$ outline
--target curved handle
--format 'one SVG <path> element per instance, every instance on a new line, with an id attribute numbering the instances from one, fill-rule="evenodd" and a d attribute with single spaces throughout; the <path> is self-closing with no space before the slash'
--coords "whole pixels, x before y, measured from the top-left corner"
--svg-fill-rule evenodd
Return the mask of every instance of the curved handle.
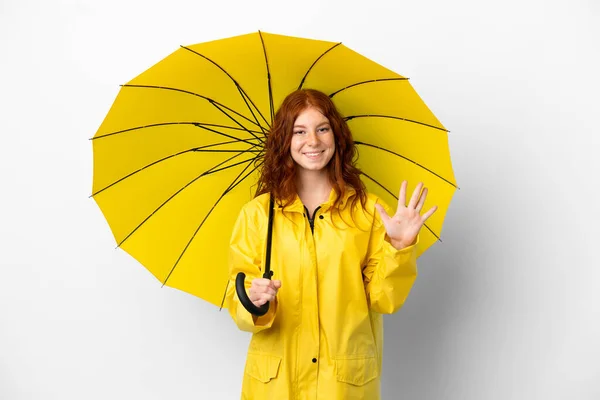
<path id="1" fill-rule="evenodd" d="M 245 285 L 245 280 L 246 276 L 243 272 L 239 272 L 236 277 L 236 292 L 241 303 L 247 311 L 256 316 L 263 316 L 268 312 L 270 303 L 268 302 L 259 307 L 255 306 L 247 295 Z M 272 235 L 273 225 L 274 197 L 270 195 L 269 208 L 268 227 L 267 242 L 264 273 L 262 278 L 270 279 L 273 275 L 273 271 L 270 270 Z"/>
<path id="2" fill-rule="evenodd" d="M 247 311 L 254 315 L 258 316 L 262 316 L 266 314 L 269 309 L 269 302 L 259 307 L 253 304 L 246 292 L 245 285 L 245 275 L 243 272 L 239 272 L 236 277 L 236 291 L 239 299 L 241 303 Z"/>

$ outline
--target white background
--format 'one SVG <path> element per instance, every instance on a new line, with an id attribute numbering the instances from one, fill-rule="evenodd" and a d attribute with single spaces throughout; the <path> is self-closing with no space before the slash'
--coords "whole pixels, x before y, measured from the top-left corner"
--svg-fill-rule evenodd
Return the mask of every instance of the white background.
<path id="1" fill-rule="evenodd" d="M 109 229 L 90 194 L 92 174 L 92 137 L 123 84 L 182 45 L 258 31 L 339 41 L 407 77 L 448 129 L 455 173 L 460 186 L 448 213 L 441 242 L 420 258 L 420 276 L 404 309 L 386 319 L 383 399 L 577 399 L 600 399 L 600 267 L 596 251 L 599 245 L 600 94 L 600 6 L 597 0 L 413 1 L 150 1 L 0 0 L 0 399 L 239 399 L 248 335 L 237 330 L 227 313 L 185 293 L 164 287 L 122 250 L 117 250 Z"/>

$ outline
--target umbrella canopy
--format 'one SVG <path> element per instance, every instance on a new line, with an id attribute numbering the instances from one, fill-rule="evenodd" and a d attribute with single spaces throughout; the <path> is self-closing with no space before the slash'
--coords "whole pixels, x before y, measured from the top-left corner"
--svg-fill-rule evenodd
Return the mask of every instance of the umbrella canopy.
<path id="1" fill-rule="evenodd" d="M 227 249 L 232 228 L 241 206 L 253 197 L 263 154 L 263 146 L 277 108 L 289 93 L 300 88 L 317 89 L 329 95 L 347 121 L 359 150 L 359 163 L 367 189 L 391 205 L 395 205 L 401 181 L 406 180 L 413 186 L 422 181 L 429 189 L 426 207 L 438 204 L 438 210 L 421 230 L 418 255 L 439 239 L 444 218 L 456 186 L 451 164 L 446 130 L 421 99 L 407 79 L 338 43 L 257 32 L 180 48 L 123 86 L 109 112 L 92 140 L 94 159 L 93 197 L 102 211 L 119 246 L 140 262 L 163 284 L 183 290 L 219 306 L 228 280 Z"/>

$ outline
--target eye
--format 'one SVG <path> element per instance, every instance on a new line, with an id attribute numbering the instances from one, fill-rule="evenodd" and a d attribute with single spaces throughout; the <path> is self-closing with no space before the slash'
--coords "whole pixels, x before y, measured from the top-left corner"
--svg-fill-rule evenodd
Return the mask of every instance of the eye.
<path id="1" fill-rule="evenodd" d="M 327 132 L 331 129 L 328 127 L 323 127 L 318 130 L 321 132 Z"/>
<path id="2" fill-rule="evenodd" d="M 299 130 L 298 131 L 294 131 L 294 134 L 304 134 L 305 132 L 306 131 Z"/>

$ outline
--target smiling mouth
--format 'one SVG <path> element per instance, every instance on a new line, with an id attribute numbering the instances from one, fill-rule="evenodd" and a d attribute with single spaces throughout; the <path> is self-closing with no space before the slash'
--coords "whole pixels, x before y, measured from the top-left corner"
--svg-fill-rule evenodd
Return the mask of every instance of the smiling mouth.
<path id="1" fill-rule="evenodd" d="M 325 151 L 320 151 L 316 152 L 310 152 L 302 153 L 305 155 L 309 157 L 315 157 L 323 153 Z"/>

